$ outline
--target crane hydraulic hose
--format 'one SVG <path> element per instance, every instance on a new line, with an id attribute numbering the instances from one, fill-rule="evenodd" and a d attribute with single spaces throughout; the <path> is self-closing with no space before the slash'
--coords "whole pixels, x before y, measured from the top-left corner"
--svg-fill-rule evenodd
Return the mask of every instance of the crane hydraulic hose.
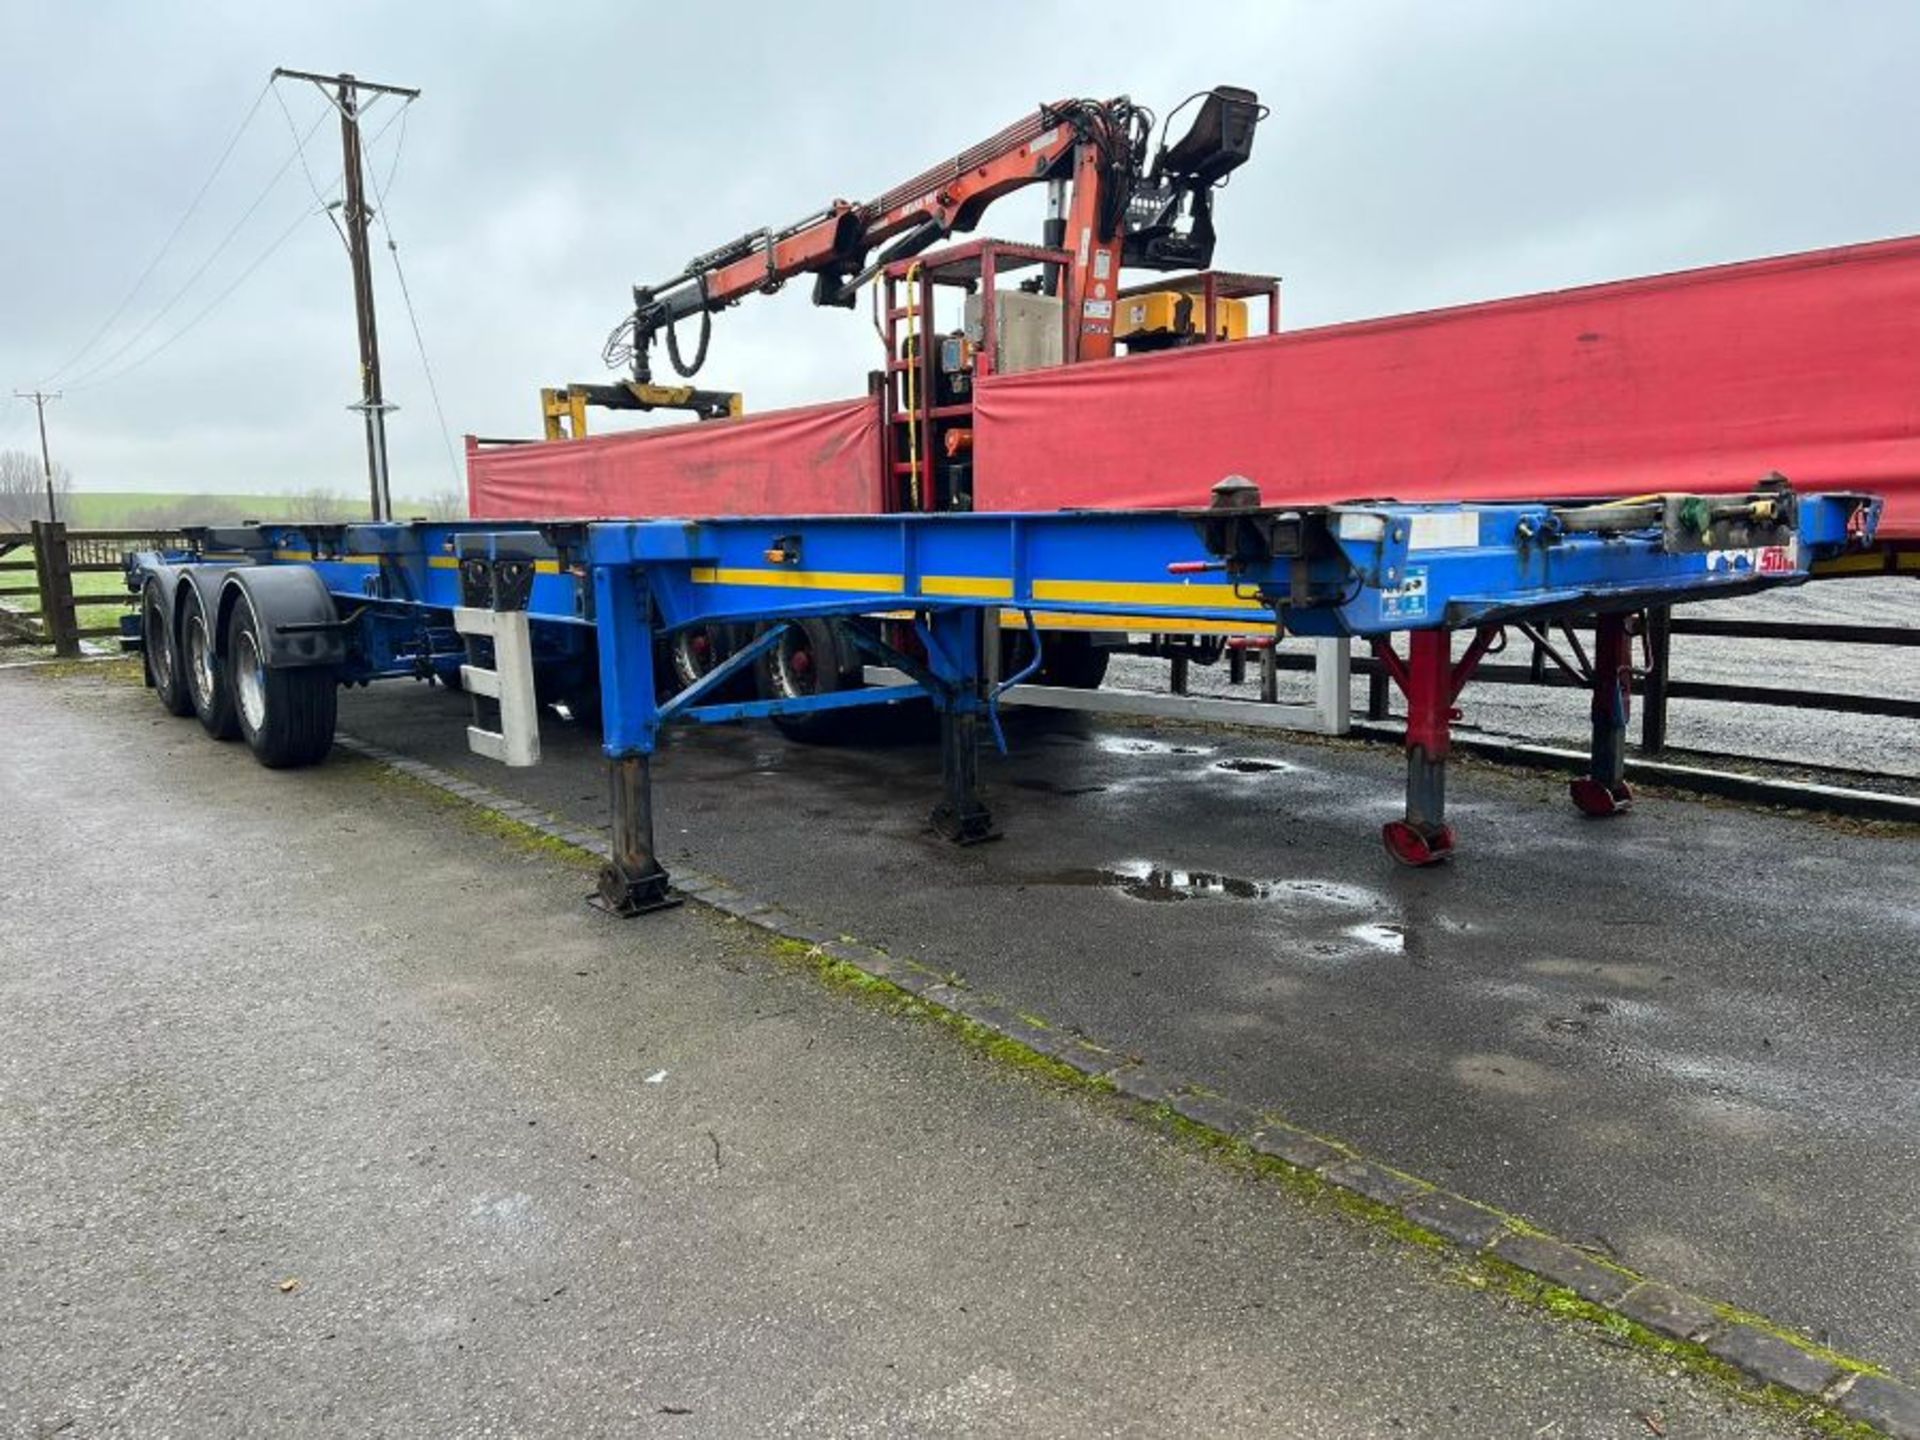
<path id="1" fill-rule="evenodd" d="M 666 346 L 670 362 L 677 373 L 684 378 L 692 378 L 703 367 L 711 338 L 712 312 L 707 306 L 708 294 L 707 276 L 703 273 L 697 277 L 701 306 L 700 333 L 692 364 L 684 363 L 678 345 L 674 321 L 670 317 L 666 324 Z"/>

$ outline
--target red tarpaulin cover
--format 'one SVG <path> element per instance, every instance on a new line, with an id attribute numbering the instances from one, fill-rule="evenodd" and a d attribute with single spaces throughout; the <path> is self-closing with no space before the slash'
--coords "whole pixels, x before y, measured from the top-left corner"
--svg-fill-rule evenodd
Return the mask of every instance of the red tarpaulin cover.
<path id="1" fill-rule="evenodd" d="M 700 422 L 565 441 L 482 447 L 469 436 L 467 450 L 470 516 L 489 519 L 869 513 L 880 509 L 882 460 L 877 400 L 862 398 L 725 420 Z"/>
<path id="2" fill-rule="evenodd" d="M 1920 538 L 1920 238 L 1908 238 L 1252 339 L 1230 345 L 1127 358 L 982 380 L 975 392 L 976 506 L 983 511 L 1200 505 L 1217 479 L 1238 472 L 1258 482 L 1268 502 L 1528 498 L 1742 487 L 1776 468 L 1800 488 L 1860 487 L 1888 496 L 1883 538 Z"/>

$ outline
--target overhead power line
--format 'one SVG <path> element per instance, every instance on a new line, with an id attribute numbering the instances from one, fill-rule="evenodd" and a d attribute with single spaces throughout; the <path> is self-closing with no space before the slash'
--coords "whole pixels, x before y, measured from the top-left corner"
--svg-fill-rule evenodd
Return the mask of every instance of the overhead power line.
<path id="1" fill-rule="evenodd" d="M 348 245 L 347 237 L 333 213 L 314 176 L 305 153 L 305 137 L 300 135 L 284 96 L 277 85 L 278 73 L 269 83 L 294 142 L 297 156 L 316 203 L 325 211 L 343 245 Z M 308 136 L 315 132 L 309 130 Z"/>
<path id="2" fill-rule="evenodd" d="M 239 288 L 275 253 L 294 235 L 300 225 L 319 212 L 303 207 L 288 227 L 277 235 L 272 241 L 236 278 L 184 324 L 157 345 L 120 368 L 98 378 L 82 380 L 66 387 L 70 391 L 84 391 L 115 382 L 143 367 L 193 330 Z"/>
<path id="3" fill-rule="evenodd" d="M 247 223 L 277 187 L 299 154 L 298 146 L 285 158 L 258 194 L 210 252 L 161 307 L 155 311 L 121 343 L 73 378 L 71 389 L 91 388 L 96 376 L 109 369 L 140 342 L 168 314 L 178 305 L 233 242 Z M 326 116 L 322 114 L 307 131 L 308 139 L 324 123 Z"/>
<path id="4" fill-rule="evenodd" d="M 390 215 L 390 194 L 406 138 L 405 116 L 407 107 L 402 107 L 401 133 L 397 140 L 385 187 L 378 180 L 377 173 L 371 173 L 377 204 L 375 216 L 386 237 L 388 249 L 407 313 L 436 417 L 455 488 L 461 488 L 462 476 L 427 349 L 401 261 Z"/>
<path id="5" fill-rule="evenodd" d="M 234 280 L 188 320 L 156 345 L 110 373 L 100 374 L 98 367 L 66 388 L 73 391 L 91 390 L 114 382 L 144 366 L 194 329 L 245 283 L 267 260 L 290 240 L 303 222 L 327 210 L 324 202 L 319 209 L 302 208 L 287 228 L 278 234 Z M 378 142 L 397 117 L 398 111 L 374 136 L 369 148 Z M 337 172 L 321 195 L 329 194 L 341 181 L 342 175 Z M 323 112 L 315 126 L 306 133 L 310 136 L 327 117 Z M 293 163 L 290 155 L 275 179 Z"/>
<path id="6" fill-rule="evenodd" d="M 87 340 L 41 382 L 43 387 L 70 370 L 106 335 L 140 293 L 193 216 L 252 122 L 272 85 L 271 79 L 256 96 L 204 180 L 153 256 L 141 271 L 130 289 Z"/>

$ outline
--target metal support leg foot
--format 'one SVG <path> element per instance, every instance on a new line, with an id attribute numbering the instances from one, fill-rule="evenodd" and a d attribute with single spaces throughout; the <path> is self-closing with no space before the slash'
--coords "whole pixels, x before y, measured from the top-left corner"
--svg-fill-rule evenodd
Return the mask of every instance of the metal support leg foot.
<path id="1" fill-rule="evenodd" d="M 1392 859 L 1414 868 L 1436 864 L 1449 858 L 1455 848 L 1455 831 L 1444 820 L 1446 761 L 1443 753 L 1439 758 L 1430 757 L 1424 747 L 1414 746 L 1408 749 L 1407 817 L 1383 826 L 1383 841 Z"/>
<path id="2" fill-rule="evenodd" d="M 1413 867 L 1433 865 L 1449 858 L 1455 847 L 1455 833 L 1445 821 L 1445 780 L 1454 700 L 1458 685 L 1451 658 L 1451 633 L 1443 630 L 1422 630 L 1411 633 L 1409 657 L 1397 676 L 1405 693 L 1407 712 L 1407 781 L 1405 818 L 1383 826 L 1383 842 L 1394 861 Z"/>
<path id="3" fill-rule="evenodd" d="M 671 891 L 668 874 L 656 856 L 651 806 L 650 755 L 629 755 L 609 761 L 612 860 L 601 869 L 597 890 L 589 902 L 611 914 L 626 918 L 678 905 L 682 899 Z"/>
<path id="4" fill-rule="evenodd" d="M 947 710 L 941 716 L 942 762 L 944 797 L 931 813 L 930 822 L 937 833 L 954 844 L 969 845 L 999 838 L 989 810 L 981 795 L 978 778 L 979 717 L 973 713 L 959 714 Z"/>
<path id="5" fill-rule="evenodd" d="M 1589 775 L 1570 782 L 1570 795 L 1576 807 L 1588 817 L 1603 818 L 1622 813 L 1632 805 L 1632 790 L 1624 779 L 1625 741 L 1631 702 L 1631 650 L 1625 615 L 1603 616 L 1597 621 L 1592 669 L 1592 743 Z"/>

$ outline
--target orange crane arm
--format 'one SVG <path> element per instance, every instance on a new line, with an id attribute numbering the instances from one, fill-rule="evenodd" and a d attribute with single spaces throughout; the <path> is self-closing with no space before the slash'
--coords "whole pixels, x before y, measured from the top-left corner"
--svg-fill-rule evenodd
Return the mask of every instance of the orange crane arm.
<path id="1" fill-rule="evenodd" d="M 1073 201 L 1051 242 L 1074 249 L 1066 301 L 1077 310 L 1092 298 L 1097 309 L 1082 322 L 1111 347 L 1110 296 L 1116 287 L 1131 203 L 1142 197 L 1178 205 L 1191 193 L 1196 232 L 1205 212 L 1205 192 L 1250 152 L 1252 129 L 1261 112 L 1251 92 L 1223 87 L 1209 93 L 1193 132 L 1171 150 L 1163 148 L 1153 176 L 1142 176 L 1153 116 L 1123 96 L 1108 101 L 1066 100 L 1047 105 L 970 148 L 862 204 L 839 200 L 789 226 L 753 231 L 694 259 L 667 281 L 634 289 L 634 310 L 609 339 L 605 356 L 612 367 L 631 363 L 636 382 L 649 383 L 651 342 L 664 329 L 675 370 L 690 377 L 704 362 L 710 314 L 754 293 L 771 293 L 802 273 L 815 275 L 815 304 L 852 306 L 858 286 L 888 262 L 917 253 L 956 231 L 970 231 L 993 201 L 1017 189 L 1043 181 L 1072 182 Z M 1165 161 L 1186 149 L 1210 122 L 1221 143 L 1211 148 L 1211 166 L 1161 174 Z M 703 332 L 692 362 L 682 362 L 674 330 L 676 320 L 701 315 Z M 1192 249 L 1155 257 L 1143 247 L 1127 261 L 1165 269 L 1195 263 Z M 1154 234 L 1163 238 L 1174 228 L 1164 215 Z M 1211 250 L 1211 224 L 1205 224 L 1205 250 Z M 1105 324 L 1096 311 L 1103 300 L 1108 304 Z M 1222 167 L 1221 145 L 1231 154 Z"/>

